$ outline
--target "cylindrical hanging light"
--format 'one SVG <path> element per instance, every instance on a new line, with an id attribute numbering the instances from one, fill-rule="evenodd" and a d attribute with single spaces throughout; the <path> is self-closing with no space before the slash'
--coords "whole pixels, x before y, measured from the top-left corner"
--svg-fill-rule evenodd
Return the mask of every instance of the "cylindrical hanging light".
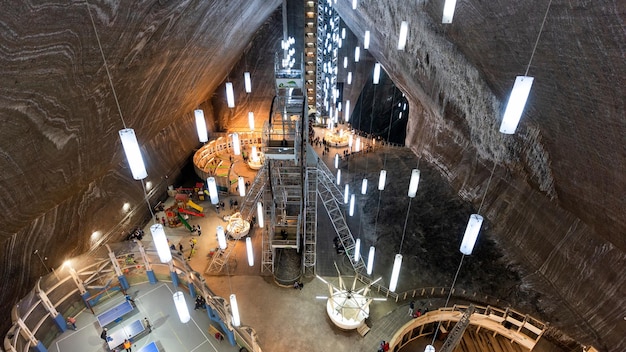
<path id="1" fill-rule="evenodd" d="M 334 160 L 334 164 L 335 168 L 338 168 L 339 162 L 339 154 L 337 153 L 336 152 Z"/>
<path id="2" fill-rule="evenodd" d="M 247 257 L 249 266 L 254 266 L 254 257 L 252 244 L 251 239 L 250 237 L 246 237 L 246 243 Z"/>
<path id="3" fill-rule="evenodd" d="M 348 64 L 348 57 L 346 56 L 344 56 L 343 65 L 344 68 L 347 68 Z"/>
<path id="4" fill-rule="evenodd" d="M 252 147 L 251 145 L 251 153 L 250 157 L 252 161 L 259 161 L 260 159 L 257 152 L 257 147 L 253 145 Z"/>
<path id="5" fill-rule="evenodd" d="M 194 110 L 194 111 L 196 126 L 198 136 L 200 143 L 204 143 L 208 141 L 208 136 L 205 118 L 204 115 L 203 110 L 199 109 Z"/>
<path id="6" fill-rule="evenodd" d="M 346 29 L 344 28 L 342 28 L 341 33 L 341 39 L 345 39 L 346 33 Z"/>
<path id="7" fill-rule="evenodd" d="M 237 132 L 236 134 L 236 132 L 232 134 L 232 141 L 233 151 L 234 155 L 240 155 L 241 153 L 241 149 L 239 137 Z"/>
<path id="8" fill-rule="evenodd" d="M 360 151 L 361 145 L 361 139 L 362 138 L 358 137 L 356 139 L 356 144 L 355 151 L 358 152 Z"/>
<path id="9" fill-rule="evenodd" d="M 175 306 L 176 309 L 181 323 L 185 323 L 189 322 L 190 318 L 190 316 L 189 312 L 183 292 L 179 291 L 178 291 L 173 294 L 173 298 Z"/>
<path id="10" fill-rule="evenodd" d="M 347 183 L 345 184 L 344 193 L 344 204 L 348 204 L 349 200 L 349 184 Z"/>
<path id="11" fill-rule="evenodd" d="M 240 326 L 240 318 L 238 306 L 235 294 L 231 294 L 230 297 L 230 302 L 232 313 L 232 325 L 236 327 Z"/>
<path id="12" fill-rule="evenodd" d="M 224 229 L 222 226 L 217 226 L 216 230 L 217 234 L 219 248 L 223 250 L 227 247 L 227 244 Z"/>
<path id="13" fill-rule="evenodd" d="M 252 131 L 254 131 L 255 123 L 254 113 L 251 111 L 249 112 L 248 113 L 248 117 L 249 129 Z"/>
<path id="14" fill-rule="evenodd" d="M 250 72 L 244 72 L 244 80 L 245 92 L 247 93 L 251 93 L 251 79 Z"/>
<path id="15" fill-rule="evenodd" d="M 352 216 L 354 215 L 355 201 L 355 195 L 353 194 L 351 194 L 350 198 L 349 215 Z"/>
<path id="16" fill-rule="evenodd" d="M 347 84 L 350 85 L 351 85 L 352 81 L 352 72 L 348 72 L 347 77 Z"/>
<path id="17" fill-rule="evenodd" d="M 452 21 L 455 9 L 456 4 L 456 0 L 446 0 L 444 5 L 443 12 L 442 23 L 447 24 L 452 23 Z"/>
<path id="18" fill-rule="evenodd" d="M 517 76 L 510 96 L 507 105 L 500 128 L 500 132 L 506 134 L 514 134 L 522 114 L 530 91 L 534 80 L 534 78 L 529 76 Z"/>
<path id="19" fill-rule="evenodd" d="M 344 115 L 344 118 L 345 122 L 348 122 L 350 118 L 350 100 L 346 100 Z"/>
<path id="20" fill-rule="evenodd" d="M 399 36 L 397 49 L 400 50 L 405 50 L 405 48 L 408 36 L 408 22 L 406 21 L 402 21 L 401 24 Z"/>
<path id="21" fill-rule="evenodd" d="M 356 262 L 360 259 L 360 248 L 361 242 L 360 238 L 357 238 L 355 244 L 355 250 L 354 254 L 353 261 Z"/>
<path id="22" fill-rule="evenodd" d="M 380 76 L 380 70 L 381 66 L 379 62 L 378 62 L 376 63 L 375 64 L 373 74 L 373 84 L 379 84 Z"/>
<path id="23" fill-rule="evenodd" d="M 234 94 L 232 82 L 226 82 L 225 86 L 226 86 L 227 106 L 230 108 L 234 108 L 235 106 L 234 98 Z"/>
<path id="24" fill-rule="evenodd" d="M 368 181 L 367 178 L 365 178 L 362 180 L 361 193 L 363 195 L 365 195 L 367 192 Z"/>
<path id="25" fill-rule="evenodd" d="M 217 188 L 216 181 L 214 177 L 208 177 L 207 180 L 207 184 L 210 198 L 213 205 L 218 204 L 219 200 Z"/>
<path id="26" fill-rule="evenodd" d="M 119 134 L 126 157 L 134 179 L 139 180 L 143 179 L 147 177 L 147 173 L 141 153 L 134 130 L 129 128 L 119 130 Z"/>
<path id="27" fill-rule="evenodd" d="M 472 214 L 469 219 L 464 235 L 460 248 L 461 253 L 467 255 L 471 255 L 476 241 L 478 237 L 481 226 L 483 221 L 483 217 L 478 214 Z"/>
<path id="28" fill-rule="evenodd" d="M 150 230 L 159 258 L 162 263 L 167 263 L 172 260 L 171 251 L 168 245 L 166 236 L 162 224 L 155 224 L 150 226 Z"/>
<path id="29" fill-rule="evenodd" d="M 401 254 L 396 254 L 393 266 L 392 272 L 389 289 L 391 292 L 395 292 L 397 285 L 402 261 L 402 257 L 403 258 Z"/>
<path id="30" fill-rule="evenodd" d="M 364 43 L 363 45 L 365 50 L 367 50 L 369 49 L 370 39 L 370 31 L 368 30 L 366 30 L 364 36 Z"/>
<path id="31" fill-rule="evenodd" d="M 375 254 L 375 248 L 374 246 L 370 246 L 368 255 L 367 272 L 368 275 L 371 275 L 373 271 L 373 266 Z"/>
<path id="32" fill-rule="evenodd" d="M 339 169 L 337 170 L 337 174 L 336 181 L 337 185 L 340 185 L 341 181 L 341 169 Z"/>
<path id="33" fill-rule="evenodd" d="M 350 134 L 348 137 L 348 144 L 349 148 L 352 148 L 353 142 L 353 134 Z"/>
<path id="34" fill-rule="evenodd" d="M 258 201 L 260 202 L 257 202 L 257 216 L 258 220 L 259 228 L 264 228 L 264 214 L 262 202 Z"/>
<path id="35" fill-rule="evenodd" d="M 386 179 L 386 170 L 381 170 L 380 172 L 378 185 L 378 189 L 379 191 L 383 191 L 385 187 Z"/>
<path id="36" fill-rule="evenodd" d="M 357 1 L 359 0 L 352 0 L 352 9 L 355 10 L 357 9 Z"/>
<path id="37" fill-rule="evenodd" d="M 420 176 L 420 171 L 417 169 L 413 169 L 411 175 L 411 177 L 408 190 L 408 196 L 412 198 L 413 198 L 417 195 L 416 194 L 418 187 Z"/>
<path id="38" fill-rule="evenodd" d="M 246 188 L 244 178 L 243 176 L 239 176 L 238 179 L 238 184 L 239 194 L 241 197 L 245 197 L 246 193 Z"/>
<path id="39" fill-rule="evenodd" d="M 435 352 L 435 347 L 432 345 L 427 345 L 425 348 L 424 352 Z"/>
<path id="40" fill-rule="evenodd" d="M 360 47 L 358 46 L 356 47 L 355 48 L 354 61 L 357 62 L 359 62 L 360 58 Z"/>

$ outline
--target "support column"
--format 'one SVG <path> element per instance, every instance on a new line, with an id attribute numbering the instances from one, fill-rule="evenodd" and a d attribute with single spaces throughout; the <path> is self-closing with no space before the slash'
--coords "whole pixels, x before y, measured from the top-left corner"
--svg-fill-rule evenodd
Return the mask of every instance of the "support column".
<path id="1" fill-rule="evenodd" d="M 40 352 L 47 352 L 47 350 L 45 346 L 40 342 L 42 341 L 38 341 L 34 335 L 21 318 L 18 318 L 17 322 L 20 327 L 20 333 L 25 339 L 29 340 L 31 346 L 35 351 Z"/>
<path id="2" fill-rule="evenodd" d="M 171 259 L 169 263 L 168 263 L 170 271 L 171 280 L 174 287 L 178 287 L 179 283 L 179 279 L 173 264 L 173 262 Z"/>
<path id="3" fill-rule="evenodd" d="M 65 332 L 68 328 L 66 322 L 64 318 L 56 309 L 50 300 L 45 292 L 40 289 L 40 283 L 41 279 L 38 280 L 36 292 L 40 298 L 43 305 L 53 319 L 55 323 L 61 332 Z"/>
<path id="4" fill-rule="evenodd" d="M 208 316 L 211 320 L 212 321 L 218 323 L 222 329 L 225 333 L 225 335 L 232 346 L 236 346 L 236 341 L 235 339 L 234 332 L 228 328 L 228 327 L 219 316 L 213 309 L 209 303 L 208 300 L 206 306 Z"/>
<path id="5" fill-rule="evenodd" d="M 111 249 L 108 244 L 105 244 L 108 250 L 108 254 L 110 258 L 113 268 L 118 278 L 118 280 L 123 290 L 128 290 L 129 286 L 127 278 L 126 278 L 121 269 L 118 262 L 114 252 Z"/>
<path id="6" fill-rule="evenodd" d="M 141 241 L 137 240 L 134 240 L 137 244 L 145 266 L 147 276 L 150 283 L 151 284 L 156 284 L 157 280 L 153 270 L 149 259 L 145 251 L 145 249 Z"/>
<path id="7" fill-rule="evenodd" d="M 91 306 L 87 301 L 89 294 L 85 288 L 83 283 L 79 278 L 77 273 L 73 267 L 69 266 L 69 271 L 70 275 L 75 283 L 84 302 L 87 308 L 91 310 Z"/>

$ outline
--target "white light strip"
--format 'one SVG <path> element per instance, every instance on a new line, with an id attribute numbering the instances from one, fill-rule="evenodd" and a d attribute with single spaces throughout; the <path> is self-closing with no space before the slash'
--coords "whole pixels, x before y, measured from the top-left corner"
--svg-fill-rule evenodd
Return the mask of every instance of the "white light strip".
<path id="1" fill-rule="evenodd" d="M 349 86 L 352 82 L 352 72 L 348 72 L 347 77 L 347 83 Z"/>
<path id="2" fill-rule="evenodd" d="M 261 201 L 257 202 L 257 215 L 259 226 L 259 228 L 264 228 L 264 215 L 263 206 L 261 202 L 259 202 Z"/>
<path id="3" fill-rule="evenodd" d="M 150 228 L 151 235 L 157 251 L 159 258 L 162 263 L 167 263 L 172 260 L 171 251 L 168 245 L 166 236 L 162 224 L 153 224 Z"/>
<path id="4" fill-rule="evenodd" d="M 213 205 L 218 204 L 219 200 L 217 188 L 216 183 L 216 181 L 214 177 L 208 177 L 207 180 L 207 184 L 210 198 Z"/>
<path id="5" fill-rule="evenodd" d="M 249 266 L 254 266 L 254 257 L 252 244 L 251 239 L 250 237 L 246 237 L 246 243 L 247 257 Z"/>
<path id="6" fill-rule="evenodd" d="M 246 188 L 244 178 L 243 176 L 239 176 L 238 179 L 238 184 L 239 194 L 241 197 L 245 197 L 246 193 Z"/>
<path id="7" fill-rule="evenodd" d="M 392 272 L 389 289 L 391 292 L 395 292 L 397 286 L 400 270 L 403 258 L 401 254 L 396 254 L 393 266 Z"/>
<path id="8" fill-rule="evenodd" d="M 358 46 L 356 47 L 355 48 L 355 52 L 354 56 L 355 54 L 354 60 L 355 62 L 359 62 L 360 58 L 360 47 Z"/>
<path id="9" fill-rule="evenodd" d="M 349 200 L 349 184 L 347 183 L 345 184 L 344 193 L 344 204 L 348 204 Z"/>
<path id="10" fill-rule="evenodd" d="M 534 80 L 534 78 L 529 76 L 517 76 L 510 96 L 507 105 L 500 128 L 500 132 L 506 134 L 514 134 L 522 114 L 530 91 Z"/>
<path id="11" fill-rule="evenodd" d="M 353 193 L 350 197 L 350 202 L 349 215 L 352 216 L 354 215 L 355 201 L 355 196 Z"/>
<path id="12" fill-rule="evenodd" d="M 143 179 L 147 177 L 147 173 L 143 159 L 141 153 L 134 130 L 129 128 L 119 130 L 119 134 L 126 157 L 134 179 L 139 180 Z"/>
<path id="13" fill-rule="evenodd" d="M 227 244 L 224 229 L 222 226 L 217 226 L 216 230 L 217 234 L 219 248 L 223 250 L 224 249 L 227 247 Z"/>
<path id="14" fill-rule="evenodd" d="M 381 66 L 379 62 L 375 63 L 373 75 L 373 84 L 379 84 L 380 76 L 380 72 Z"/>
<path id="15" fill-rule="evenodd" d="M 224 85 L 226 86 L 227 104 L 229 108 L 233 108 L 235 107 L 234 96 L 233 86 L 231 82 L 228 82 Z"/>
<path id="16" fill-rule="evenodd" d="M 452 23 L 452 21 L 455 9 L 456 4 L 456 0 L 446 0 L 444 6 L 443 10 L 442 23 L 447 24 Z"/>
<path id="17" fill-rule="evenodd" d="M 345 122 L 348 122 L 350 118 L 350 100 L 346 100 L 344 112 L 344 118 Z"/>
<path id="18" fill-rule="evenodd" d="M 334 164 L 335 168 L 338 168 L 339 162 L 339 154 L 337 153 L 336 152 L 334 160 Z"/>
<path id="19" fill-rule="evenodd" d="M 238 305 L 235 294 L 231 294 L 230 297 L 230 304 L 232 312 L 232 325 L 236 327 L 240 326 L 240 318 Z"/>
<path id="20" fill-rule="evenodd" d="M 251 93 L 251 79 L 250 72 L 244 72 L 244 80 L 245 92 L 247 93 Z"/>
<path id="21" fill-rule="evenodd" d="M 383 191 L 385 187 L 386 179 L 386 170 L 381 170 L 380 172 L 378 185 L 378 189 L 379 191 Z"/>
<path id="22" fill-rule="evenodd" d="M 364 35 L 364 39 L 363 46 L 365 50 L 367 50 L 369 49 L 370 39 L 370 31 L 368 30 L 366 30 Z"/>
<path id="23" fill-rule="evenodd" d="M 254 131 L 255 123 L 254 113 L 250 111 L 249 113 L 248 111 L 248 119 L 249 129 L 252 131 Z"/>
<path id="24" fill-rule="evenodd" d="M 341 169 L 338 169 L 337 172 L 336 181 L 337 185 L 340 185 L 341 181 Z"/>
<path id="25" fill-rule="evenodd" d="M 356 241 L 355 246 L 355 250 L 354 254 L 353 261 L 356 262 L 360 259 L 360 250 L 361 242 L 360 238 L 357 238 Z"/>
<path id="26" fill-rule="evenodd" d="M 481 226 L 483 221 L 483 217 L 478 214 L 472 214 L 469 219 L 464 235 L 460 248 L 461 253 L 467 255 L 471 255 L 476 241 L 478 237 Z"/>
<path id="27" fill-rule="evenodd" d="M 397 49 L 400 50 L 405 50 L 407 40 L 408 36 L 408 22 L 404 21 L 402 21 L 400 29 L 400 30 Z"/>
<path id="28" fill-rule="evenodd" d="M 200 143 L 204 143 L 208 141 L 208 136 L 205 118 L 204 115 L 203 110 L 199 109 L 194 110 L 194 111 L 196 126 L 198 136 Z"/>
<path id="29" fill-rule="evenodd" d="M 185 323 L 189 322 L 190 318 L 190 316 L 189 312 L 183 292 L 179 291 L 178 291 L 173 294 L 173 298 L 178 315 L 181 322 L 181 323 Z"/>
<path id="30" fill-rule="evenodd" d="M 368 192 L 367 191 L 368 182 L 367 178 L 364 178 L 362 181 L 361 194 L 364 195 Z"/>
<path id="31" fill-rule="evenodd" d="M 373 266 L 375 254 L 375 248 L 374 246 L 370 246 L 368 257 L 367 270 L 367 274 L 370 275 L 371 275 L 373 270 Z"/>
<path id="32" fill-rule="evenodd" d="M 411 175 L 411 177 L 408 190 L 408 196 L 412 198 L 414 198 L 416 195 L 420 178 L 420 171 L 417 169 L 413 169 Z"/>
<path id="33" fill-rule="evenodd" d="M 234 155 L 240 155 L 241 153 L 241 147 L 239 138 L 238 133 L 233 133 L 232 136 L 232 143 Z"/>
<path id="34" fill-rule="evenodd" d="M 357 9 L 358 0 L 352 0 L 352 9 L 355 10 Z"/>
<path id="35" fill-rule="evenodd" d="M 343 65 L 344 68 L 347 68 L 348 64 L 348 57 L 346 56 L 344 56 Z"/>

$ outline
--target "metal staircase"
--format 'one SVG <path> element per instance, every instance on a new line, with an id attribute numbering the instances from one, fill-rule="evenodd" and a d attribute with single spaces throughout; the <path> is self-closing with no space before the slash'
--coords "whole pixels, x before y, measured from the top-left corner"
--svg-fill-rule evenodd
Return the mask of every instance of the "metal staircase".
<path id="1" fill-rule="evenodd" d="M 439 352 L 452 352 L 460 342 L 465 331 L 470 323 L 470 317 L 473 313 L 475 309 L 475 305 L 470 305 L 465 311 L 462 316 L 460 320 L 456 323 L 454 327 L 449 334 L 446 340 L 442 346 Z"/>
<path id="2" fill-rule="evenodd" d="M 307 167 L 306 178 L 305 209 L 304 232 L 304 271 L 305 275 L 314 275 L 315 273 L 316 256 L 317 224 L 317 176 L 318 172 L 316 167 Z"/>
<path id="3" fill-rule="evenodd" d="M 228 240 L 227 243 L 227 247 L 223 250 L 219 249 L 214 253 L 206 270 L 205 269 L 205 274 L 216 274 L 220 273 L 224 266 L 227 262 L 230 255 L 233 251 L 238 241 L 234 240 Z"/>
<path id="4" fill-rule="evenodd" d="M 272 201 L 269 192 L 265 192 L 263 198 L 263 210 L 265 222 L 265 225 L 262 230 L 262 249 L 261 272 L 265 272 L 274 273 L 274 264 L 273 260 L 274 256 L 274 252 L 273 248 L 271 244 L 273 231 L 273 226 L 269 215 L 267 210 L 269 205 L 271 207 Z M 270 232 L 270 228 L 272 229 Z"/>
<path id="5" fill-rule="evenodd" d="M 244 199 L 240 208 L 240 212 L 243 219 L 249 220 L 256 210 L 256 204 L 265 190 L 265 186 L 267 178 L 267 162 L 258 172 Z"/>
<path id="6" fill-rule="evenodd" d="M 344 215 L 341 210 L 335 194 L 333 194 L 339 192 L 333 179 L 329 178 L 327 174 L 323 171 L 318 173 L 318 193 L 324 205 L 342 245 L 345 249 L 345 253 L 348 257 L 354 269 L 357 274 L 365 274 L 365 264 L 362 258 L 357 261 L 353 261 L 355 245 L 355 241 L 347 224 Z"/>

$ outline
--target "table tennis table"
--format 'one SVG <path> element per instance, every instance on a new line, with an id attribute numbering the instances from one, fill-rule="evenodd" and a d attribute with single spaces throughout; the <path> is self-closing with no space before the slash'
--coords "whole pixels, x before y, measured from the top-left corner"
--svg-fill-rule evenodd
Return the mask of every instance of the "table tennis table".
<path id="1" fill-rule="evenodd" d="M 151 342 L 151 343 L 143 347 L 136 352 L 159 352 L 158 348 L 155 342 Z"/>
<path id="2" fill-rule="evenodd" d="M 125 315 L 131 312 L 134 308 L 132 304 L 128 300 L 121 303 L 98 315 L 97 314 L 97 319 L 101 327 L 104 327 L 109 324 L 115 321 Z"/>
<path id="3" fill-rule="evenodd" d="M 130 324 L 119 329 L 113 332 L 109 335 L 107 339 L 107 343 L 111 351 L 112 350 L 119 346 L 127 339 L 132 342 L 134 338 L 141 334 L 145 331 L 145 328 L 140 320 L 136 320 Z"/>

